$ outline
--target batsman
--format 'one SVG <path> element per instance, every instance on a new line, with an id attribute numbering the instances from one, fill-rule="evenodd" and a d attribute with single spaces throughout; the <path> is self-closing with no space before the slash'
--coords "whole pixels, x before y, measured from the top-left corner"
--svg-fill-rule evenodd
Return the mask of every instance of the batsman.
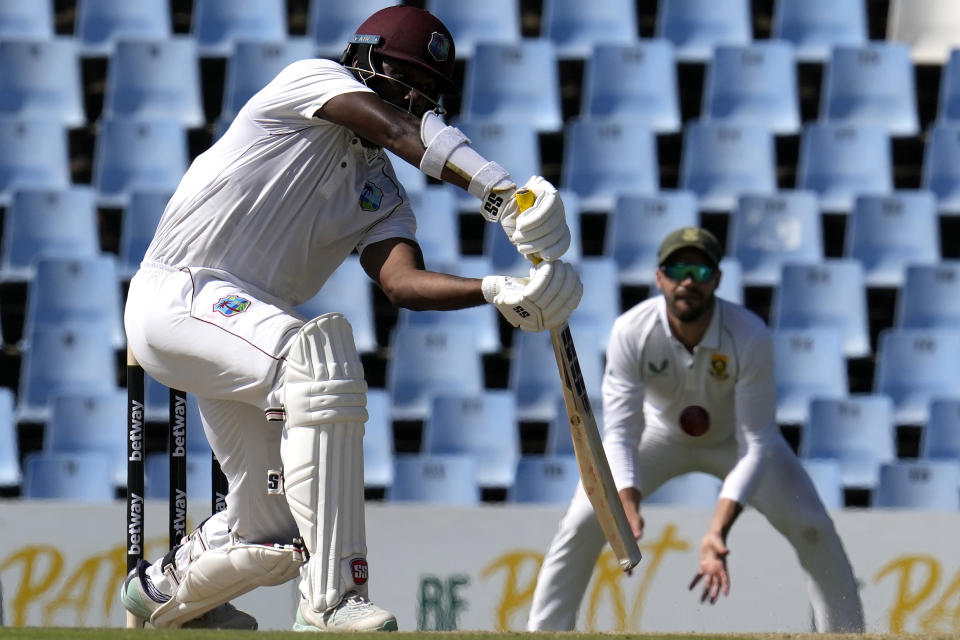
<path id="1" fill-rule="evenodd" d="M 515 200 L 516 182 L 500 165 L 479 155 L 461 131 L 443 122 L 440 95 L 453 91 L 454 43 L 449 31 L 434 15 L 412 6 L 393 6 L 374 13 L 358 28 L 339 61 L 308 59 L 294 62 L 247 102 L 222 138 L 192 163 L 167 206 L 140 269 L 131 281 L 124 316 L 129 345 L 142 368 L 162 383 L 197 395 L 204 430 L 230 484 L 225 510 L 207 519 L 164 557 L 137 565 L 126 578 L 120 598 L 127 611 L 157 627 L 256 628 L 256 621 L 228 601 L 259 586 L 279 584 L 300 576 L 300 594 L 294 630 L 397 630 L 396 616 L 370 602 L 369 584 L 377 575 L 366 559 L 362 444 L 367 386 L 348 320 L 338 312 L 307 320 L 294 313 L 294 306 L 312 297 L 347 256 L 356 251 L 367 274 L 394 305 L 419 310 L 448 310 L 493 303 L 512 325 L 531 332 L 561 326 L 579 302 L 583 288 L 575 271 L 560 259 L 571 241 L 563 204 L 552 184 L 535 175 L 523 185 L 535 194 L 534 205 L 520 214 Z M 482 217 L 500 223 L 520 253 L 538 261 L 527 277 L 462 278 L 426 270 L 417 240 L 415 214 L 383 148 L 431 176 L 475 194 Z"/>

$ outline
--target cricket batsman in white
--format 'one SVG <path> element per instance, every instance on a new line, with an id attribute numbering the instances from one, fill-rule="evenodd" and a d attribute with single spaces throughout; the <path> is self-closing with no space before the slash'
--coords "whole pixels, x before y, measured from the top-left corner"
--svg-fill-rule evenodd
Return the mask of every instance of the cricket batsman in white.
<path id="1" fill-rule="evenodd" d="M 407 5 L 378 10 L 357 29 L 340 62 L 311 58 L 292 63 L 245 105 L 223 137 L 193 162 L 167 206 L 141 268 L 131 281 L 125 312 L 128 343 L 143 369 L 161 382 L 197 395 L 205 432 L 230 484 L 225 510 L 209 518 L 164 557 L 132 570 L 121 593 L 125 609 L 156 627 L 256 628 L 256 621 L 227 601 L 259 586 L 279 584 L 299 575 L 301 595 L 294 630 L 397 630 L 396 616 L 370 602 L 365 532 L 362 443 L 367 386 L 348 320 L 336 312 L 305 321 L 292 308 L 313 296 L 347 256 L 357 250 L 364 268 L 394 305 L 416 309 L 456 309 L 492 302 L 512 325 L 535 332 L 564 323 L 579 301 L 583 289 L 575 270 L 559 259 L 571 242 L 563 206 L 554 186 L 536 176 L 524 185 L 536 194 L 535 204 L 520 215 L 513 196 L 517 185 L 501 166 L 478 155 L 462 132 L 440 119 L 439 96 L 453 90 L 454 44 L 448 29 L 432 14 Z M 493 276 L 473 280 L 426 270 L 415 235 L 415 216 L 383 148 L 435 177 L 476 194 L 482 216 L 499 222 L 522 255 L 543 259 L 526 278 Z"/>

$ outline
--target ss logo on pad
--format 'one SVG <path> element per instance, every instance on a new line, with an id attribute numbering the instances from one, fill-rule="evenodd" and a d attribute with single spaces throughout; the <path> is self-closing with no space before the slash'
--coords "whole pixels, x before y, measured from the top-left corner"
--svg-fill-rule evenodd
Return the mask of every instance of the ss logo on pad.
<path id="1" fill-rule="evenodd" d="M 267 470 L 267 494 L 283 494 L 282 472 L 275 470 Z"/>

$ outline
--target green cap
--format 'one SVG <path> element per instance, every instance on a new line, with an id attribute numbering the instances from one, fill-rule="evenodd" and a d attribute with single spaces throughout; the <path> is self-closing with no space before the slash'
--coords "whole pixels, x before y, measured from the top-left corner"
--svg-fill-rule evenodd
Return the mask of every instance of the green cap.
<path id="1" fill-rule="evenodd" d="M 719 242 L 713 234 L 705 229 L 697 227 L 682 227 L 669 233 L 661 244 L 658 253 L 658 264 L 663 265 L 672 254 L 680 249 L 691 248 L 696 249 L 705 254 L 714 266 L 718 266 L 722 255 L 722 250 Z"/>

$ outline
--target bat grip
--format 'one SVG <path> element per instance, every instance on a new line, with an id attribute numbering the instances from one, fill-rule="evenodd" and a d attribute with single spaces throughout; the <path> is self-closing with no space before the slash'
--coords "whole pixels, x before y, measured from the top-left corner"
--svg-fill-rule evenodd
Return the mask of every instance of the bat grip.
<path id="1" fill-rule="evenodd" d="M 522 188 L 515 193 L 515 197 L 519 212 L 522 212 L 534 205 L 536 198 L 535 194 L 530 189 Z M 534 265 L 536 265 L 543 261 L 541 257 L 531 255 L 530 258 Z"/>

